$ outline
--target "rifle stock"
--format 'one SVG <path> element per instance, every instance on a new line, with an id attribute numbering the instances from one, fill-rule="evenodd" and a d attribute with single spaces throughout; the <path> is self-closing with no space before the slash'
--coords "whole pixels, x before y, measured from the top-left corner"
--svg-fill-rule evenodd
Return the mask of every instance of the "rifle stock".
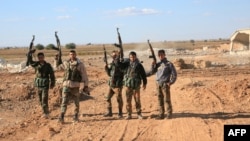
<path id="1" fill-rule="evenodd" d="M 151 57 L 150 55 L 149 58 L 153 58 L 153 59 L 156 64 L 157 59 L 156 61 L 156 57 L 152 46 L 149 40 L 147 41 L 150 48 L 151 53 Z"/>
<path id="2" fill-rule="evenodd" d="M 31 60 L 29 59 L 32 59 L 32 55 L 35 51 L 35 49 L 33 49 L 33 43 L 35 39 L 35 35 L 33 35 L 32 40 L 31 40 L 28 52 L 26 55 L 27 57 L 26 66 L 29 66 Z"/>
<path id="3" fill-rule="evenodd" d="M 58 35 L 57 36 L 57 31 L 55 31 L 55 35 L 57 44 L 57 48 L 51 48 L 58 51 L 57 64 L 58 67 L 61 63 L 62 65 L 62 60 L 61 55 L 62 57 L 61 48 L 60 41 Z"/>

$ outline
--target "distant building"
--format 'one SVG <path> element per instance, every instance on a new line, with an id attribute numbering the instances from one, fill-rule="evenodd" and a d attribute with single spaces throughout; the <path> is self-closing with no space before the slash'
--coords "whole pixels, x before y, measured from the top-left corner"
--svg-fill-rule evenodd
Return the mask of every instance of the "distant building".
<path id="1" fill-rule="evenodd" d="M 250 29 L 241 29 L 243 30 L 238 30 L 233 33 L 230 39 L 231 43 L 230 44 L 230 52 L 241 51 L 250 51 Z"/>

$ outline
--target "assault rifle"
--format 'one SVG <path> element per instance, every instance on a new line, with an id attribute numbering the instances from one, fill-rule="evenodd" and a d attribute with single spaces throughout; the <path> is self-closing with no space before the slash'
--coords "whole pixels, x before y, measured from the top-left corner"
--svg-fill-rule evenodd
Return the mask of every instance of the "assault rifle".
<path id="1" fill-rule="evenodd" d="M 122 42 L 121 37 L 119 32 L 119 28 L 117 28 L 117 31 L 119 44 L 115 44 L 117 43 L 113 44 L 120 49 L 119 58 L 121 60 L 123 60 L 124 55 L 123 50 Z"/>
<path id="2" fill-rule="evenodd" d="M 149 40 L 148 39 L 148 44 L 150 48 L 151 54 L 149 57 L 149 58 L 153 58 L 153 59 L 156 64 L 157 59 L 156 61 L 156 57 L 152 46 Z"/>
<path id="3" fill-rule="evenodd" d="M 107 53 L 105 47 L 105 45 L 103 45 L 104 54 L 104 58 L 103 59 L 106 65 L 108 65 L 107 58 Z"/>
<path id="4" fill-rule="evenodd" d="M 34 34 L 30 44 L 28 53 L 26 55 L 27 57 L 26 66 L 29 66 L 31 60 L 29 59 L 32 59 L 32 55 L 36 50 L 37 49 L 33 49 L 33 43 L 35 39 L 35 35 Z"/>
<path id="5" fill-rule="evenodd" d="M 55 47 L 51 48 L 58 51 L 58 56 L 56 58 L 57 62 L 56 64 L 58 67 L 61 63 L 62 65 L 62 60 L 61 55 L 62 57 L 61 48 L 60 41 L 58 35 L 57 36 L 57 31 L 55 31 L 55 35 L 57 44 L 57 48 Z"/>

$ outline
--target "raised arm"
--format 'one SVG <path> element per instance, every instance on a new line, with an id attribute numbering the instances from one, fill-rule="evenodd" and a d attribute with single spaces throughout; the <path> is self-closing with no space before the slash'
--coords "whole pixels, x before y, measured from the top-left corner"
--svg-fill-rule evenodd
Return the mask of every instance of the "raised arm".
<path id="1" fill-rule="evenodd" d="M 159 66 L 159 64 L 156 64 L 154 61 L 151 66 L 151 70 L 150 71 L 146 73 L 147 78 L 148 77 L 155 74 L 156 73 Z"/>

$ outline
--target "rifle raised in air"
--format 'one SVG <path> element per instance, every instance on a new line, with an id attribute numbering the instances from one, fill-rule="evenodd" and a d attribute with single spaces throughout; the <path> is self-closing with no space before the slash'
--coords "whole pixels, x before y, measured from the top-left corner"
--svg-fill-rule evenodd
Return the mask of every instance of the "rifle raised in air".
<path id="1" fill-rule="evenodd" d="M 58 55 L 56 59 L 57 60 L 57 64 L 55 65 L 60 66 L 58 65 L 62 64 L 62 60 L 61 55 L 62 57 L 61 47 L 59 38 L 57 34 L 57 31 L 55 31 L 55 35 L 57 44 L 57 48 L 53 47 L 52 49 L 57 50 L 58 51 Z"/>
<path id="2" fill-rule="evenodd" d="M 121 37 L 119 32 L 119 28 L 117 28 L 117 31 L 119 44 L 115 44 L 117 43 L 113 44 L 120 49 L 119 58 L 121 60 L 123 60 L 124 55 L 123 50 L 122 42 Z"/>
<path id="3" fill-rule="evenodd" d="M 107 53 L 105 47 L 105 45 L 103 45 L 104 54 L 104 58 L 103 59 L 106 65 L 108 65 L 107 58 Z"/>
<path id="4" fill-rule="evenodd" d="M 29 66 L 30 62 L 32 58 L 32 54 L 37 50 L 35 49 L 33 49 L 33 43 L 35 39 L 35 35 L 33 35 L 29 48 L 28 53 L 26 55 L 27 57 L 26 66 Z"/>
<path id="5" fill-rule="evenodd" d="M 147 41 L 150 48 L 151 54 L 149 57 L 149 58 L 153 58 L 153 59 L 156 64 L 157 59 L 156 61 L 156 57 L 152 46 L 149 40 Z"/>

